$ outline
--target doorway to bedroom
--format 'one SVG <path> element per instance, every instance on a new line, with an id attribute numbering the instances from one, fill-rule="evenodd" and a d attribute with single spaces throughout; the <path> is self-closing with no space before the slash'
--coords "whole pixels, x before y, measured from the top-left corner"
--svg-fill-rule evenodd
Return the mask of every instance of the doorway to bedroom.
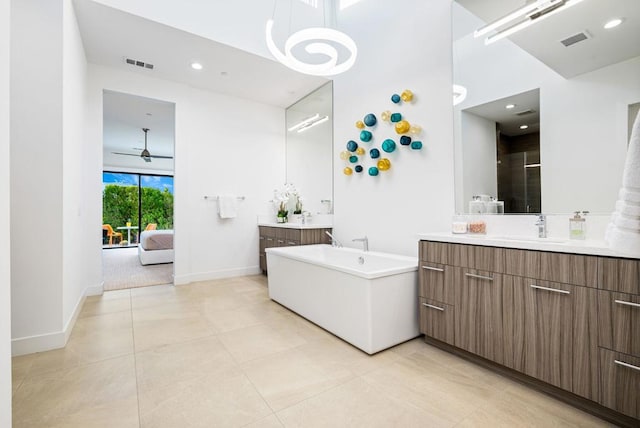
<path id="1" fill-rule="evenodd" d="M 168 102 L 117 92 L 104 90 L 103 95 L 103 133 L 102 242 L 104 287 L 105 291 L 173 283 L 173 242 L 174 166 L 175 104 Z"/>

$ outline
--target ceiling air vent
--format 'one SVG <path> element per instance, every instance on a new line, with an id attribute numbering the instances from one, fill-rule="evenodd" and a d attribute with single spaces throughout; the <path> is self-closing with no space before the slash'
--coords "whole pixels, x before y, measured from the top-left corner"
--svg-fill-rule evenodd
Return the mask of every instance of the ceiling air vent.
<path id="1" fill-rule="evenodd" d="M 136 66 L 143 68 L 150 69 L 152 70 L 154 68 L 154 64 L 146 63 L 142 61 L 136 60 L 129 58 L 125 58 L 125 62 L 128 64 Z"/>
<path id="2" fill-rule="evenodd" d="M 515 113 L 516 116 L 523 116 L 531 114 L 534 114 L 536 111 L 532 109 L 528 109 L 526 110 L 525 110 Z"/>
<path id="3" fill-rule="evenodd" d="M 580 42 L 581 42 L 590 38 L 590 34 L 586 31 L 582 32 L 578 33 L 566 38 L 565 39 L 560 41 L 565 47 L 568 47 Z"/>

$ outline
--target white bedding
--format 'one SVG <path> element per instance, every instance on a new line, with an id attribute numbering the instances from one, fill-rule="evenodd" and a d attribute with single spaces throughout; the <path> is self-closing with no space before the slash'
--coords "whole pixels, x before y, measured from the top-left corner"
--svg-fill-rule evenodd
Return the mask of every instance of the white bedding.
<path id="1" fill-rule="evenodd" d="M 174 259 L 173 240 L 173 230 L 151 230 L 149 231 L 143 231 L 140 235 L 140 242 L 138 246 L 138 251 L 140 263 L 143 265 L 169 263 L 173 263 Z"/>

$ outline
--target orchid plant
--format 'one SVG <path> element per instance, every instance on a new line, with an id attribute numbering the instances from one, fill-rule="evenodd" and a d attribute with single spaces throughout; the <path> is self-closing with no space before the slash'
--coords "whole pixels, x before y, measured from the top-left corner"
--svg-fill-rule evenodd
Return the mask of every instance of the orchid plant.
<path id="1" fill-rule="evenodd" d="M 274 202 L 277 203 L 277 217 L 287 218 L 289 210 L 288 207 L 289 201 L 295 201 L 295 206 L 293 214 L 302 214 L 302 197 L 300 196 L 298 191 L 292 183 L 285 183 L 284 187 L 279 190 L 278 189 L 274 190 Z"/>

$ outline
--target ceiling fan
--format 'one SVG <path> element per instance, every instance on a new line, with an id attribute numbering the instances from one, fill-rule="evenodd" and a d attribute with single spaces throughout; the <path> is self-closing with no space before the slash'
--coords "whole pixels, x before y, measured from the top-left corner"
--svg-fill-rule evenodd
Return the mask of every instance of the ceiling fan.
<path id="1" fill-rule="evenodd" d="M 140 154 L 125 153 L 119 152 L 111 152 L 114 154 L 121 155 L 136 156 L 140 156 L 146 162 L 151 162 L 151 158 L 168 159 L 173 159 L 173 156 L 154 155 L 150 154 L 149 150 L 147 148 L 147 134 L 150 129 L 148 128 L 141 128 L 144 132 L 145 136 L 145 144 L 144 148 Z"/>

